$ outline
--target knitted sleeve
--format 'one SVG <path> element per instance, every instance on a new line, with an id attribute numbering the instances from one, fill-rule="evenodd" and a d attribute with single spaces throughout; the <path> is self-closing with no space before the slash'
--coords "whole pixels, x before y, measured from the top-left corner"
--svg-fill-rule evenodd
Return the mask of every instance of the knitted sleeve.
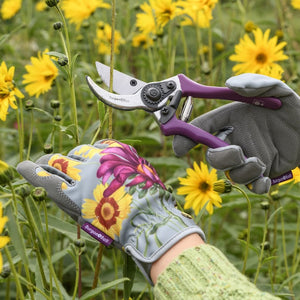
<path id="1" fill-rule="evenodd" d="M 221 251 L 213 246 L 205 244 L 185 251 L 170 264 L 159 276 L 156 284 L 154 288 L 154 293 L 157 300 L 177 300 L 187 299 L 191 300 L 198 299 L 206 299 L 210 300 L 215 299 L 221 300 L 225 299 L 262 300 L 270 300 L 281 299 L 261 291 L 253 284 L 231 264 Z"/>

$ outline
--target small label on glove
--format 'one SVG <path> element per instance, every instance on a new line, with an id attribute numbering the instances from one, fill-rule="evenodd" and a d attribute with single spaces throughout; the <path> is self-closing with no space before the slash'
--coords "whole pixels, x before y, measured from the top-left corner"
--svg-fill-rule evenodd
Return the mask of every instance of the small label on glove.
<path id="1" fill-rule="evenodd" d="M 81 228 L 90 235 L 97 240 L 106 246 L 109 246 L 113 241 L 113 239 L 108 236 L 98 229 L 89 223 L 84 223 Z"/>

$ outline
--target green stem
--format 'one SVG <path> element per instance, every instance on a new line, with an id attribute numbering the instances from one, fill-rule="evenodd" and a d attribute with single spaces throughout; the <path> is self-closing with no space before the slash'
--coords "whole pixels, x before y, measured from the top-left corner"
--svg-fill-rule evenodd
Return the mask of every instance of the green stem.
<path id="1" fill-rule="evenodd" d="M 6 256 L 10 266 L 12 274 L 13 274 L 13 278 L 14 278 L 17 290 L 17 294 L 18 298 L 22 300 L 25 299 L 22 287 L 21 288 L 21 283 L 20 283 L 18 274 L 13 263 L 12 258 L 8 249 L 6 245 L 4 248 Z"/>
<path id="2" fill-rule="evenodd" d="M 231 186 L 241 192 L 246 199 L 247 201 L 248 212 L 247 227 L 247 241 L 245 250 L 243 266 L 242 273 L 245 274 L 248 257 L 249 251 L 250 240 L 251 224 L 251 203 L 249 198 L 247 194 L 239 187 L 235 185 Z"/>
<path id="3" fill-rule="evenodd" d="M 189 75 L 189 66 L 188 51 L 186 39 L 184 31 L 183 26 L 180 26 L 181 38 L 183 47 L 185 62 L 185 73 L 188 77 Z"/>
<path id="4" fill-rule="evenodd" d="M 274 217 L 274 223 L 273 221 L 274 226 L 273 233 L 273 249 L 277 249 L 277 226 L 278 218 L 277 213 Z M 276 264 L 276 259 L 273 260 L 272 271 L 272 283 L 275 284 L 276 282 L 276 275 L 277 271 Z M 278 207 L 278 202 L 275 202 L 274 206 L 274 210 L 276 211 Z"/>
<path id="5" fill-rule="evenodd" d="M 48 215 L 46 206 L 46 202 L 44 201 L 42 201 L 43 211 L 44 209 L 45 225 L 46 233 L 47 245 L 48 246 L 47 248 L 48 254 L 51 258 L 51 246 L 49 234 L 48 219 Z M 52 298 L 53 291 L 52 290 L 52 285 L 51 283 L 50 286 L 50 297 Z M 50 283 L 52 282 L 52 274 L 53 273 L 49 272 L 49 279 Z"/>
<path id="6" fill-rule="evenodd" d="M 265 220 L 264 224 L 263 239 L 261 249 L 258 265 L 255 276 L 254 280 L 254 284 L 256 284 L 262 263 L 264 251 L 264 247 L 266 239 L 267 233 L 268 221 L 267 223 L 268 217 L 268 215 L 266 211 L 265 212 Z"/>
<path id="7" fill-rule="evenodd" d="M 30 159 L 30 155 L 32 143 L 33 131 L 33 112 L 34 111 L 30 110 L 30 124 L 29 139 L 28 143 L 27 158 L 25 159 L 29 160 Z"/>
<path id="8" fill-rule="evenodd" d="M 28 218 L 28 222 L 30 222 L 33 227 L 36 234 L 39 240 L 41 246 L 46 256 L 48 262 L 50 274 L 51 272 L 53 277 L 56 285 L 58 294 L 60 299 L 63 299 L 59 286 L 59 284 L 51 259 L 51 257 L 48 251 L 48 247 L 45 243 L 45 242 L 35 221 L 32 215 L 31 211 L 28 206 L 28 204 L 25 200 L 24 203 L 24 208 L 26 212 L 26 214 Z"/>
<path id="9" fill-rule="evenodd" d="M 79 280 L 80 274 L 79 270 L 80 262 L 80 252 L 78 248 L 76 248 L 75 264 L 76 270 L 75 287 L 74 285 L 73 295 L 72 299 L 75 300 L 79 285 Z M 80 299 L 80 296 L 79 297 Z"/>
<path id="10" fill-rule="evenodd" d="M 281 211 L 281 224 L 282 242 L 283 254 L 285 270 L 287 278 L 288 279 L 290 277 L 288 265 L 287 254 L 286 248 L 285 235 L 284 219 L 283 212 L 283 208 Z M 292 295 L 293 293 L 293 285 L 291 279 L 288 284 L 289 284 L 289 289 Z"/>
<path id="11" fill-rule="evenodd" d="M 295 244 L 293 256 L 293 261 L 292 265 L 293 265 L 292 275 L 294 275 L 296 272 L 298 268 L 297 259 L 297 255 L 299 251 L 299 246 L 298 246 L 300 231 L 300 209 L 298 208 L 297 224 L 296 229 Z M 298 262 L 299 264 L 299 261 Z"/>
<path id="12" fill-rule="evenodd" d="M 24 133 L 23 110 L 23 106 L 22 99 L 18 99 L 19 105 L 19 111 L 17 111 L 17 122 L 18 126 L 19 142 L 19 158 L 20 162 L 23 161 L 24 140 Z M 19 112 L 20 110 L 20 114 Z"/>
<path id="13" fill-rule="evenodd" d="M 110 82 L 109 91 L 112 92 L 113 90 L 113 77 L 114 61 L 114 57 L 115 37 L 115 33 L 116 13 L 116 2 L 117 1 L 113 0 L 111 2 L 111 8 L 112 12 L 111 19 L 112 22 L 111 27 L 111 40 L 110 59 Z M 109 116 L 109 128 L 108 137 L 111 138 L 112 138 L 113 132 L 113 111 L 111 107 L 108 108 Z"/>
<path id="14" fill-rule="evenodd" d="M 72 67 L 73 65 L 72 60 L 70 43 L 69 34 L 66 21 L 63 14 L 61 10 L 58 6 L 55 6 L 60 17 L 63 23 L 64 35 L 61 34 L 61 38 L 63 41 L 63 45 L 65 52 L 66 55 L 68 59 L 68 67 L 69 73 L 68 71 L 69 77 L 68 75 L 70 90 L 71 106 L 74 125 L 75 125 L 75 145 L 79 145 L 78 121 L 77 114 L 76 95 L 75 91 L 74 76 L 74 72 Z"/>
<path id="15" fill-rule="evenodd" d="M 19 228 L 19 223 L 17 221 L 17 215 L 18 217 L 17 208 L 17 200 L 15 191 L 13 186 L 10 181 L 8 184 L 11 190 L 12 194 L 13 204 L 16 221 L 16 224 Z M 30 273 L 28 265 L 25 262 L 24 267 L 25 273 L 28 281 L 30 282 Z M 34 299 L 34 294 L 32 288 L 28 286 L 29 293 L 31 298 Z M 22 232 L 20 228 L 17 229 L 19 230 L 17 231 Z"/>
<path id="16" fill-rule="evenodd" d="M 98 279 L 100 273 L 101 265 L 103 254 L 104 245 L 103 244 L 99 244 L 99 248 L 97 257 L 97 261 L 96 261 L 94 277 L 93 282 L 92 289 L 95 289 L 97 287 Z"/>

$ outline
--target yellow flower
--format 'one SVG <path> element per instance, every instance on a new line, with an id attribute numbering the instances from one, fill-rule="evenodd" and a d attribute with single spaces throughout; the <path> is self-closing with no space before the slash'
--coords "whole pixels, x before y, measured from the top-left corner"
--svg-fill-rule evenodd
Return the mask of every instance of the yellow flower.
<path id="1" fill-rule="evenodd" d="M 188 26 L 192 25 L 197 26 L 201 28 L 207 28 L 210 26 L 210 22 L 212 19 L 212 11 L 218 1 L 219 0 L 187 0 L 185 1 L 178 1 L 178 6 L 182 8 L 182 12 L 181 13 L 184 17 L 184 18 L 181 24 L 183 26 Z"/>
<path id="2" fill-rule="evenodd" d="M 22 5 L 22 1 L 20 0 L 4 0 L 1 7 L 1 15 L 3 20 L 9 19 L 16 15 L 16 14 L 20 9 Z"/>
<path id="3" fill-rule="evenodd" d="M 145 34 L 151 34 L 149 33 L 155 34 L 156 32 L 156 23 L 154 13 L 151 6 L 147 3 L 144 3 L 140 5 L 140 10 L 141 8 L 142 12 L 137 14 L 136 17 L 136 25 L 139 30 L 140 31 Z"/>
<path id="4" fill-rule="evenodd" d="M 257 28 L 253 33 L 255 41 L 253 42 L 250 38 L 248 34 L 245 34 L 243 38 L 241 39 L 239 44 L 235 46 L 235 54 L 230 56 L 230 60 L 234 61 L 239 63 L 234 66 L 233 70 L 235 74 L 248 73 L 257 73 L 261 74 L 266 75 L 264 72 L 268 71 L 269 73 L 268 67 L 275 68 L 277 64 L 274 62 L 285 60 L 289 57 L 285 55 L 282 50 L 285 46 L 287 42 L 281 42 L 277 45 L 278 38 L 275 36 L 269 39 L 270 29 L 266 30 L 264 34 L 261 29 Z"/>
<path id="5" fill-rule="evenodd" d="M 58 69 L 50 58 L 51 57 L 45 53 L 49 51 L 46 49 L 42 54 L 39 52 L 37 57 L 31 57 L 31 65 L 26 65 L 25 67 L 28 73 L 23 75 L 24 81 L 23 79 L 23 84 L 27 84 L 25 88 L 29 95 L 38 98 L 40 94 L 42 94 L 50 90 L 53 82 L 58 75 Z"/>
<path id="6" fill-rule="evenodd" d="M 6 163 L 4 161 L 0 160 L 0 185 L 4 185 L 10 182 L 13 178 L 13 171 L 12 167 L 11 167 Z"/>
<path id="7" fill-rule="evenodd" d="M 35 6 L 36 10 L 41 12 L 42 11 L 46 10 L 48 7 L 45 1 L 46 0 L 41 0 L 37 2 Z"/>
<path id="8" fill-rule="evenodd" d="M 192 208 L 197 216 L 200 210 L 206 205 L 206 209 L 211 215 L 213 212 L 213 206 L 221 207 L 222 200 L 218 193 L 214 189 L 214 183 L 218 182 L 217 176 L 217 172 L 214 168 L 210 173 L 207 165 L 202 162 L 200 166 L 194 161 L 193 168 L 187 168 L 187 177 L 183 178 L 178 178 L 182 187 L 179 187 L 177 191 L 178 195 L 186 195 L 184 209 Z"/>
<path id="9" fill-rule="evenodd" d="M 76 24 L 76 28 L 78 31 L 83 21 L 87 19 L 94 13 L 97 8 L 110 8 L 109 4 L 105 3 L 101 0 L 91 0 L 87 1 L 77 0 L 63 0 L 61 6 L 64 12 L 67 19 L 69 19 L 70 23 Z"/>
<path id="10" fill-rule="evenodd" d="M 3 230 L 5 225 L 8 220 L 7 216 L 4 216 L 3 218 L 2 202 L 0 202 L 0 234 L 2 234 Z M 11 239 L 7 236 L 0 236 L 0 249 L 4 247 L 10 240 Z M 3 265 L 3 260 L 1 252 L 0 253 L 0 272 L 2 271 Z"/>
<path id="11" fill-rule="evenodd" d="M 81 178 L 79 174 L 81 171 L 82 170 L 75 168 L 81 163 L 71 159 L 69 159 L 59 154 L 54 154 L 56 155 L 51 156 L 50 160 L 48 161 L 48 165 L 53 167 L 68 175 L 70 177 L 75 180 L 80 180 Z"/>
<path id="12" fill-rule="evenodd" d="M 300 0 L 291 0 L 291 5 L 294 7 L 292 8 L 299 9 L 300 9 Z"/>
<path id="13" fill-rule="evenodd" d="M 111 42 L 112 30 L 110 25 L 102 22 L 103 21 L 99 21 L 97 25 L 96 37 L 94 41 L 96 45 L 98 48 L 98 53 L 101 54 L 110 54 L 111 50 Z M 114 36 L 114 53 L 118 54 L 119 52 L 119 48 L 121 44 L 124 44 L 124 41 L 119 31 L 115 29 Z"/>
<path id="14" fill-rule="evenodd" d="M 248 21 L 244 26 L 245 31 L 249 33 L 256 29 L 257 27 L 257 25 L 251 21 Z"/>
<path id="15" fill-rule="evenodd" d="M 93 190 L 94 199 L 84 199 L 84 203 L 82 206 L 82 210 L 83 218 L 92 220 L 92 225 L 93 225 L 109 236 L 114 239 L 115 235 L 119 236 L 122 228 L 123 221 L 127 218 L 130 211 L 130 205 L 132 201 L 132 196 L 124 191 L 126 187 L 122 186 L 114 192 L 108 197 L 104 197 L 103 193 L 108 186 L 108 184 L 104 185 L 100 184 Z"/>
<path id="16" fill-rule="evenodd" d="M 135 35 L 132 40 L 132 43 L 133 47 L 141 47 L 145 49 L 146 49 L 152 46 L 153 44 L 153 39 L 148 35 L 144 33 L 140 33 L 140 34 Z"/>
<path id="17" fill-rule="evenodd" d="M 0 66 L 0 119 L 5 122 L 8 111 L 9 106 L 14 109 L 18 108 L 17 107 L 15 101 L 16 103 L 16 96 L 23 99 L 24 95 L 16 87 L 13 80 L 15 68 L 11 66 L 8 70 L 4 61 L 3 61 Z"/>
<path id="18" fill-rule="evenodd" d="M 178 12 L 177 3 L 172 1 L 173 0 L 150 0 L 150 4 L 155 13 L 156 18 L 158 27 L 163 27 L 171 20 L 175 18 L 178 14 Z"/>

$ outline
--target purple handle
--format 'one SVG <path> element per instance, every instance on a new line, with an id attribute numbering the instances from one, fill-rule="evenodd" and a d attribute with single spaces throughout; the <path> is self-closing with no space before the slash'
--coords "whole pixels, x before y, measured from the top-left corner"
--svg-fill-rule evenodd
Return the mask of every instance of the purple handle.
<path id="1" fill-rule="evenodd" d="M 178 75 L 180 81 L 182 93 L 183 96 L 191 96 L 200 98 L 215 99 L 223 99 L 236 101 L 243 102 L 255 105 L 273 109 L 278 109 L 283 105 L 279 99 L 271 97 L 248 97 L 242 96 L 230 89 L 226 87 L 217 87 L 207 86 L 199 84 L 182 74 Z"/>
<path id="2" fill-rule="evenodd" d="M 194 141 L 196 144 L 200 143 L 206 145 L 211 148 L 217 148 L 225 146 L 228 146 L 228 144 L 222 140 L 215 136 L 189 123 L 186 123 L 180 120 L 174 115 L 168 122 L 160 126 L 161 130 L 165 136 L 174 135 L 179 135 L 187 137 Z"/>
<path id="3" fill-rule="evenodd" d="M 174 135 L 179 135 L 184 136 L 192 140 L 196 143 L 200 143 L 206 145 L 211 148 L 217 148 L 226 146 L 230 145 L 224 141 L 213 135 L 191 124 L 178 120 L 175 114 L 167 123 L 160 125 L 161 131 L 165 136 Z M 291 171 L 275 178 L 271 179 L 271 184 L 274 185 L 279 183 L 293 178 L 293 175 Z"/>

